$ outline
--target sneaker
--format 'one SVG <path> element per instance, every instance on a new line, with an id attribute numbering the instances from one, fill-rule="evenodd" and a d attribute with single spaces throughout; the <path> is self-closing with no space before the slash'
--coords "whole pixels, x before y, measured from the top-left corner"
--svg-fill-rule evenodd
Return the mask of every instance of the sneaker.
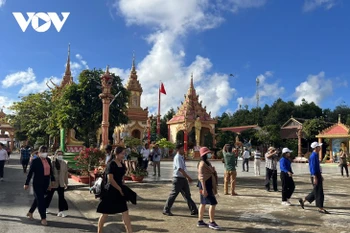
<path id="1" fill-rule="evenodd" d="M 46 209 L 46 214 L 50 214 L 51 213 L 47 210 Z"/>
<path id="2" fill-rule="evenodd" d="M 202 228 L 207 227 L 208 227 L 208 224 L 206 223 L 202 220 L 200 221 L 198 221 L 197 226 L 198 227 L 204 227 Z"/>
<path id="3" fill-rule="evenodd" d="M 62 214 L 59 216 L 63 218 L 67 216 L 67 214 L 66 214 L 62 211 L 63 212 L 59 212 Z"/>
<path id="4" fill-rule="evenodd" d="M 209 228 L 216 230 L 219 230 L 220 228 L 215 222 L 211 222 L 210 224 L 209 222 Z"/>
<path id="5" fill-rule="evenodd" d="M 282 203 L 282 205 L 291 206 L 291 203 L 288 201 L 282 201 L 281 205 Z"/>
<path id="6" fill-rule="evenodd" d="M 62 217 L 62 212 L 58 212 L 57 216 L 60 217 Z"/>

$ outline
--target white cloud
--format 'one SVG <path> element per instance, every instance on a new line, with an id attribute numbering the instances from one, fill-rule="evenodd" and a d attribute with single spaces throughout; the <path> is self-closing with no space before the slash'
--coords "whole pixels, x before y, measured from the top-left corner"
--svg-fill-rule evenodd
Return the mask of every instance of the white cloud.
<path id="1" fill-rule="evenodd" d="M 325 72 L 323 72 L 323 71 L 316 75 L 310 75 L 308 76 L 306 81 L 301 83 L 300 85 L 296 87 L 294 95 L 296 96 L 295 104 L 300 104 L 302 103 L 302 99 L 305 99 L 308 103 L 313 102 L 317 105 L 321 103 L 323 99 L 327 98 L 328 96 L 332 95 L 333 89 L 333 85 L 331 80 L 325 78 Z"/>
<path id="2" fill-rule="evenodd" d="M 303 11 L 305 12 L 309 12 L 314 10 L 318 8 L 325 8 L 323 9 L 328 10 L 335 6 L 337 2 L 337 0 L 305 0 L 303 7 Z"/>
<path id="3" fill-rule="evenodd" d="M 85 69 L 89 69 L 89 67 L 87 61 L 83 59 L 82 55 L 80 54 L 76 54 L 75 57 L 78 60 L 76 61 L 72 61 L 71 59 L 70 65 L 72 76 L 76 79 L 78 75 L 79 75 L 81 71 Z M 65 69 L 67 63 L 65 63 L 64 66 Z M 62 73 L 62 76 L 64 76 L 64 73 Z"/>
<path id="4" fill-rule="evenodd" d="M 267 82 L 269 77 L 270 78 L 274 76 L 272 71 L 267 71 L 263 74 L 257 75 L 257 79 L 259 79 L 259 94 L 260 100 L 259 102 L 260 108 L 264 102 L 264 100 L 269 99 L 276 99 L 282 96 L 282 95 L 285 91 L 285 88 L 279 85 L 279 81 L 277 81 L 270 83 Z M 257 101 L 256 96 L 256 92 L 250 97 L 238 97 L 237 99 L 238 107 L 243 107 L 246 105 L 254 107 L 256 107 Z M 256 79 L 251 85 L 255 87 L 256 85 Z"/>
<path id="5" fill-rule="evenodd" d="M 2 80 L 2 86 L 5 88 L 25 84 L 34 81 L 35 79 L 36 78 L 32 68 L 28 68 L 26 71 L 21 71 L 10 74 L 6 76 L 4 80 Z"/>
<path id="6" fill-rule="evenodd" d="M 45 91 L 49 89 L 46 84 L 48 82 L 49 86 L 53 87 L 53 86 L 49 81 L 51 79 L 55 84 L 59 85 L 61 81 L 61 79 L 54 77 L 50 77 L 50 78 L 46 78 L 41 82 L 34 81 L 23 85 L 19 92 L 20 95 L 26 95 L 32 93 L 36 93 Z"/>
<path id="7" fill-rule="evenodd" d="M 16 101 L 12 99 L 11 99 L 6 96 L 0 96 L 0 109 L 4 109 L 3 110 L 6 114 L 10 114 L 11 112 L 8 108 Z"/>
<path id="8" fill-rule="evenodd" d="M 117 0 L 114 5 L 120 15 L 124 16 L 128 25 L 134 24 L 150 26 L 158 30 L 170 30 L 176 33 L 182 34 L 183 33 L 190 28 L 200 30 L 204 30 L 216 27 L 218 25 L 223 22 L 223 18 L 213 11 L 209 11 L 213 6 L 209 0 L 178 0 L 174 1 L 154 0 Z"/>
<path id="9" fill-rule="evenodd" d="M 5 5 L 6 1 L 7 0 L 0 0 L 0 8 Z"/>
<path id="10" fill-rule="evenodd" d="M 240 9 L 254 8 L 258 8 L 263 6 L 266 4 L 267 0 L 219 0 L 221 6 L 227 9 L 230 9 L 233 13 L 237 13 Z"/>
<path id="11" fill-rule="evenodd" d="M 82 55 L 78 54 L 76 54 L 76 57 L 80 62 L 84 68 L 85 69 L 89 69 L 89 67 L 87 63 L 83 58 Z"/>
<path id="12" fill-rule="evenodd" d="M 117 10 L 118 14 L 124 17 L 128 25 L 134 24 L 144 26 L 151 28 L 154 31 L 145 38 L 152 47 L 148 54 L 137 66 L 140 81 L 143 88 L 142 105 L 144 107 L 149 106 L 151 113 L 156 112 L 157 108 L 159 83 L 160 79 L 164 84 L 168 95 L 162 95 L 162 100 L 161 113 L 163 114 L 172 107 L 176 109 L 184 99 L 184 95 L 187 91 L 190 81 L 191 73 L 194 73 L 194 85 L 202 101 L 202 105 L 207 107 L 207 112 L 212 112 L 212 116 L 215 116 L 223 106 L 228 106 L 230 100 L 237 91 L 230 86 L 228 74 L 211 73 L 213 65 L 210 59 L 197 55 L 195 59 L 189 65 L 185 63 L 186 52 L 181 41 L 188 32 L 193 30 L 200 31 L 207 30 L 216 27 L 225 20 L 220 16 L 222 3 L 214 4 L 208 0 L 180 0 L 174 1 L 152 0 L 145 1 L 141 0 L 116 0 L 114 6 Z M 237 6 L 241 8 L 257 7 L 263 5 L 257 3 L 258 1 L 251 0 L 249 4 L 242 3 L 245 1 L 230 1 L 231 6 Z M 122 77 L 128 73 L 125 69 L 115 68 L 114 72 Z"/>

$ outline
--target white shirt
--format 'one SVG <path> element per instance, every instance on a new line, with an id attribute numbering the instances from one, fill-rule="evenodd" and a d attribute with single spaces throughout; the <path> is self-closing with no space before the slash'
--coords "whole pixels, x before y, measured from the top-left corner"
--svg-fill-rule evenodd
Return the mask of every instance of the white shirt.
<path id="1" fill-rule="evenodd" d="M 147 149 L 143 148 L 140 153 L 142 154 L 144 160 L 148 160 L 150 152 L 150 149 Z"/>
<path id="2" fill-rule="evenodd" d="M 8 160 L 8 154 L 6 150 L 5 149 L 1 149 L 0 152 L 0 161 L 7 160 Z"/>
<path id="3" fill-rule="evenodd" d="M 245 150 L 243 154 L 243 158 L 245 159 L 249 159 L 250 157 L 250 155 L 249 151 Z"/>
<path id="4" fill-rule="evenodd" d="M 109 155 L 111 154 L 106 154 L 106 158 L 105 163 L 107 164 L 111 156 Z"/>

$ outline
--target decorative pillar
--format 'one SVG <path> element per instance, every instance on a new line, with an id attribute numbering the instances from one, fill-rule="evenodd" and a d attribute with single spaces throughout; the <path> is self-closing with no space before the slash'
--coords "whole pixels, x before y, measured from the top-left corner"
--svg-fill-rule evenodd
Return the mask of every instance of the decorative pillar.
<path id="1" fill-rule="evenodd" d="M 321 145 L 321 149 L 319 153 L 319 160 L 322 161 L 322 147 Z M 318 143 L 322 143 L 322 138 L 318 138 Z M 332 159 L 332 152 L 330 152 L 330 155 Z"/>
<path id="2" fill-rule="evenodd" d="M 147 121 L 147 139 L 148 145 L 150 145 L 151 139 L 151 117 L 149 117 Z"/>
<path id="3" fill-rule="evenodd" d="M 184 149 L 185 155 L 187 155 L 188 149 L 188 133 L 186 129 L 184 131 Z"/>
<path id="4" fill-rule="evenodd" d="M 110 75 L 109 70 L 109 66 L 107 66 L 105 74 L 101 75 L 102 92 L 99 96 L 99 97 L 102 101 L 103 106 L 102 113 L 102 121 L 101 125 L 102 131 L 102 136 L 101 149 L 108 145 L 109 141 L 108 137 L 109 121 L 109 106 L 111 101 L 114 97 L 115 96 L 111 94 L 111 89 L 113 82 L 113 77 Z"/>
<path id="5" fill-rule="evenodd" d="M 168 141 L 171 141 L 171 129 L 169 124 L 168 127 Z"/>
<path id="6" fill-rule="evenodd" d="M 157 136 L 160 136 L 160 126 L 161 122 L 160 115 L 159 113 L 157 116 Z"/>
<path id="7" fill-rule="evenodd" d="M 14 135 L 12 131 L 10 134 L 10 141 L 11 145 L 10 146 L 10 150 L 13 151 L 14 147 L 14 142 L 13 138 L 14 140 Z"/>
<path id="8" fill-rule="evenodd" d="M 60 130 L 60 149 L 62 152 L 66 152 L 65 149 L 65 145 L 66 135 L 65 130 L 66 129 L 62 128 Z"/>
<path id="9" fill-rule="evenodd" d="M 298 157 L 301 157 L 302 155 L 302 126 L 299 126 L 298 129 L 297 133 L 298 139 Z"/>
<path id="10" fill-rule="evenodd" d="M 332 143 L 333 139 L 330 139 L 330 161 L 333 162 L 333 141 Z"/>

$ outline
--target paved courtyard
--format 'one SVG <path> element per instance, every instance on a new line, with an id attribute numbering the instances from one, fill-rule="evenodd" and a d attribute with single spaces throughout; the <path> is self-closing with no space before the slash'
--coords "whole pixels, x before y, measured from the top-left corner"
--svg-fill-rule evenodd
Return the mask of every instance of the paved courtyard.
<path id="1" fill-rule="evenodd" d="M 304 196 L 311 191 L 307 164 L 293 164 L 295 175 L 296 189 L 291 201 L 295 205 L 289 207 L 281 205 L 281 192 L 265 192 L 263 185 L 265 176 L 254 176 L 252 166 L 248 173 L 241 171 L 241 163 L 239 163 L 238 170 L 237 186 L 236 190 L 239 195 L 233 197 L 223 195 L 223 164 L 218 161 L 213 162 L 217 169 L 220 179 L 218 202 L 216 217 L 217 223 L 222 227 L 222 231 L 252 233 L 258 232 L 279 233 L 298 232 L 302 233 L 315 232 L 343 233 L 350 232 L 350 179 L 340 177 L 338 167 L 334 165 L 323 165 L 325 197 L 325 207 L 330 211 L 332 215 L 323 215 L 319 213 L 314 205 L 306 205 L 305 211 L 299 207 L 297 199 Z M 7 180 L 0 184 L 0 233 L 6 233 L 19 232 L 19 229 L 24 229 L 28 232 L 96 232 L 96 227 L 98 215 L 95 210 L 98 202 L 89 192 L 88 187 L 72 182 L 66 194 L 70 205 L 69 217 L 63 219 L 55 216 L 57 199 L 55 195 L 48 220 L 51 224 L 47 227 L 43 227 L 27 220 L 25 215 L 32 197 L 22 190 L 24 180 L 18 162 L 18 155 L 14 155 L 9 166 L 6 167 Z M 180 194 L 171 211 L 175 215 L 170 217 L 162 215 L 162 210 L 171 188 L 171 170 L 172 162 L 163 160 L 161 178 L 153 177 L 151 171 L 150 176 L 146 178 L 144 183 L 127 183 L 131 188 L 139 194 L 138 205 L 129 205 L 134 232 L 172 232 L 176 233 L 185 232 L 212 232 L 213 230 L 196 227 L 197 217 L 191 216 L 186 204 Z M 120 215 L 110 216 L 104 232 L 125 232 Z M 190 185 L 194 202 L 199 203 L 198 189 L 195 181 Z M 196 161 L 186 161 L 191 176 L 196 179 Z M 204 220 L 208 220 L 207 213 Z M 149 172 L 154 168 L 149 167 Z M 38 218 L 37 212 L 34 217 Z"/>

